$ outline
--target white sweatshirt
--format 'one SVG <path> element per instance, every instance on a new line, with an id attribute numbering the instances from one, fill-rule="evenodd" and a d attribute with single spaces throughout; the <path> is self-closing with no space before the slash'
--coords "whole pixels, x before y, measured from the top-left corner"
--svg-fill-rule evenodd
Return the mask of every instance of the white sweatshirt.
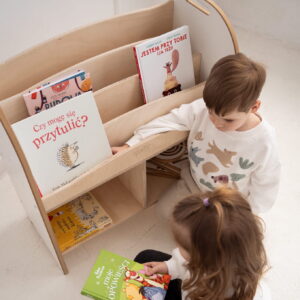
<path id="1" fill-rule="evenodd" d="M 210 120 L 208 112 L 203 99 L 199 99 L 189 104 L 184 104 L 165 115 L 155 119 L 145 125 L 138 128 L 135 132 L 133 137 L 126 142 L 130 147 L 142 140 L 152 135 L 173 130 L 184 131 L 190 131 L 188 139 L 188 146 L 190 166 L 191 173 L 194 180 L 199 187 L 201 191 L 209 191 L 214 189 L 218 185 L 227 181 L 230 186 L 239 190 L 249 201 L 253 211 L 257 213 L 265 212 L 271 208 L 276 198 L 279 186 L 280 170 L 280 165 L 277 153 L 275 133 L 273 128 L 263 119 L 256 127 L 246 131 L 237 131 L 223 132 L 217 129 Z"/>
<path id="2" fill-rule="evenodd" d="M 172 256 L 170 260 L 164 262 L 167 264 L 168 269 L 168 273 L 171 275 L 172 279 L 180 279 L 184 281 L 185 280 L 189 278 L 189 272 L 186 267 L 187 262 L 182 256 L 178 248 L 177 248 L 172 251 Z M 271 296 L 270 291 L 268 287 L 264 281 L 261 281 L 258 286 L 255 296 L 252 300 L 271 300 Z M 182 291 L 182 300 L 186 300 L 187 295 L 187 291 L 183 290 Z M 230 297 L 230 291 L 227 296 Z"/>

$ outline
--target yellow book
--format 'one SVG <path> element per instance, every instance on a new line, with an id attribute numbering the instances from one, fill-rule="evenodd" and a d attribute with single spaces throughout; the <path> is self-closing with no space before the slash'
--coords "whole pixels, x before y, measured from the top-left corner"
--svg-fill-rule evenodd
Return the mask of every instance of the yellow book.
<path id="1" fill-rule="evenodd" d="M 112 220 L 100 204 L 91 193 L 87 193 L 54 210 L 48 214 L 49 219 L 58 242 L 61 251 L 64 251 L 89 236 L 102 229 L 106 226 L 112 223 Z"/>

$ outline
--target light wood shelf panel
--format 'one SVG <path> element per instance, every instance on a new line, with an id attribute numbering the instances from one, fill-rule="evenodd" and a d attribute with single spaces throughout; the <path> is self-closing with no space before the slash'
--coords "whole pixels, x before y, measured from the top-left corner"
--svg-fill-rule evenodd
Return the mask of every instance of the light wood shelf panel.
<path id="1" fill-rule="evenodd" d="M 177 181 L 176 179 L 172 178 L 162 177 L 150 175 L 147 175 L 147 206 L 150 206 L 157 202 L 166 190 L 173 184 Z"/>
<path id="2" fill-rule="evenodd" d="M 0 100 L 10 97 L 59 72 L 82 61 L 118 47 L 137 41 L 145 39 L 162 34 L 172 29 L 173 23 L 173 12 L 174 4 L 172 0 L 165 3 L 146 9 L 112 18 L 83 27 L 49 40 L 7 61 L 0 65 Z"/>
<path id="3" fill-rule="evenodd" d="M 95 100 L 97 104 L 100 115 L 103 123 L 105 123 L 144 104 L 144 101 L 140 86 L 138 74 L 136 74 L 112 84 L 99 90 L 94 93 Z"/>
<path id="4" fill-rule="evenodd" d="M 187 132 L 177 132 L 173 131 L 153 136 L 126 150 L 117 154 L 102 162 L 67 185 L 47 195 L 42 198 L 46 211 L 50 211 L 67 202 L 121 174 L 138 165 L 150 158 L 175 145 L 181 142 L 187 138 Z M 189 103 L 202 96 L 204 82 L 194 87 L 166 97 L 159 99 L 137 108 L 106 123 L 105 128 L 111 146 L 112 145 L 121 145 L 132 136 L 134 130 L 139 126 L 151 120 L 156 117 L 164 114 L 183 103 Z"/>
<path id="5" fill-rule="evenodd" d="M 109 215 L 112 219 L 112 223 L 95 233 L 82 240 L 71 247 L 62 252 L 63 256 L 68 253 L 75 249 L 79 246 L 85 243 L 108 230 L 118 225 L 142 210 L 144 206 L 140 202 L 126 186 L 119 177 L 117 177 L 90 191 L 97 200 Z"/>
<path id="6" fill-rule="evenodd" d="M 139 211 L 144 207 L 141 204 L 133 195 L 123 184 L 120 179 L 117 177 L 101 185 L 95 189 L 91 190 L 91 193 L 99 200 L 101 204 L 113 220 L 113 224 L 117 224 L 125 220 Z"/>

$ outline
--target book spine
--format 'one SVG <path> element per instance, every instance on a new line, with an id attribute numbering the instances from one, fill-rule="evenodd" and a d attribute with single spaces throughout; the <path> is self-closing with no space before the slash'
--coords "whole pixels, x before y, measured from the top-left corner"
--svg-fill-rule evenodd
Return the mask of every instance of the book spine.
<path id="1" fill-rule="evenodd" d="M 138 59 L 136 47 L 133 47 L 134 53 L 135 58 L 137 67 L 138 73 L 140 84 L 141 89 L 144 100 L 145 105 L 147 103 L 146 98 L 145 90 L 144 89 L 142 80 L 142 76 L 140 68 L 139 59 Z"/>

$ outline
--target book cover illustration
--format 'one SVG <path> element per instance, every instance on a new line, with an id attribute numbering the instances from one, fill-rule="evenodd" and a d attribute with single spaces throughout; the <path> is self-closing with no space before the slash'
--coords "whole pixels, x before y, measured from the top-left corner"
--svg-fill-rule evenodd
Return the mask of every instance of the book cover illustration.
<path id="1" fill-rule="evenodd" d="M 48 213 L 48 217 L 52 226 L 55 235 L 57 239 L 60 250 L 64 251 L 91 235 L 101 230 L 105 227 L 112 223 L 112 220 L 104 209 L 91 193 L 87 193 Z"/>
<path id="2" fill-rule="evenodd" d="M 155 274 L 151 276 L 144 275 L 147 267 L 143 265 L 121 256 L 113 253 L 106 250 L 102 250 L 99 255 L 81 292 L 81 294 L 85 295 L 97 300 L 156 300 L 163 300 L 166 294 L 171 277 L 167 274 Z"/>
<path id="3" fill-rule="evenodd" d="M 42 196 L 53 191 L 70 182 L 102 161 L 112 155 L 111 150 L 92 92 L 88 92 L 78 96 L 71 100 L 56 106 L 49 110 L 45 110 L 39 113 L 13 124 L 12 127 L 28 162 L 35 180 Z"/>
<path id="4" fill-rule="evenodd" d="M 159 154 L 158 156 L 154 157 L 147 161 L 147 174 L 154 176 L 164 177 L 177 179 L 181 179 L 181 167 L 182 163 L 188 159 L 187 141 L 186 141 L 174 146 Z"/>
<path id="5" fill-rule="evenodd" d="M 195 85 L 194 70 L 188 26 L 183 26 L 164 34 L 141 43 L 134 47 L 134 51 L 143 94 L 145 102 L 146 103 L 182 90 L 183 89 L 191 87 Z"/>
<path id="6" fill-rule="evenodd" d="M 63 77 L 56 80 L 52 82 L 47 83 L 35 89 L 24 94 L 23 96 L 28 112 L 30 116 L 40 112 L 47 109 L 54 107 L 56 105 L 73 98 L 81 94 L 92 90 L 92 85 L 91 81 L 90 74 L 83 71 L 78 71 L 74 73 Z"/>

